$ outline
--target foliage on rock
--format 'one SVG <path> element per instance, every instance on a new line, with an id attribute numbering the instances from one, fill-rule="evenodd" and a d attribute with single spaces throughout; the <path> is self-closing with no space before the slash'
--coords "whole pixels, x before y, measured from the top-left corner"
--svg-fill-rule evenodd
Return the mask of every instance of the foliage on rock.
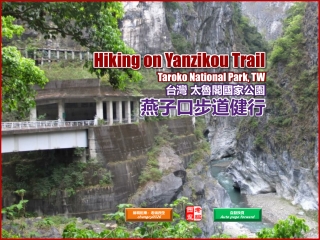
<path id="1" fill-rule="evenodd" d="M 261 34 L 258 32 L 256 27 L 251 25 L 248 18 L 242 15 L 241 7 L 241 3 L 237 2 L 232 2 L 233 15 L 232 16 L 233 28 L 237 37 L 235 38 L 240 40 L 236 42 L 236 45 L 240 48 L 239 50 L 243 53 L 248 52 L 246 53 L 265 52 L 268 50 L 268 44 Z"/>
<path id="2" fill-rule="evenodd" d="M 266 70 L 268 75 L 266 83 L 268 119 L 264 117 L 259 119 L 251 118 L 243 118 L 238 131 L 238 139 L 247 138 L 246 132 L 252 134 L 255 138 L 255 145 L 258 150 L 262 150 L 270 153 L 271 149 L 275 150 L 284 149 L 288 150 L 293 158 L 299 159 L 304 167 L 314 161 L 313 156 L 317 126 L 313 119 L 318 97 L 318 83 L 317 79 L 318 71 L 316 65 L 310 67 L 307 63 L 308 55 L 303 34 L 303 20 L 305 16 L 306 3 L 295 3 L 288 11 L 288 15 L 284 22 L 283 36 L 274 42 L 272 50 L 270 54 L 268 69 Z M 304 144 L 302 140 L 303 139 L 309 144 Z"/>
<path id="3" fill-rule="evenodd" d="M 144 184 L 148 182 L 149 181 L 158 181 L 162 178 L 162 173 L 159 169 L 159 165 L 157 157 L 159 156 L 160 150 L 161 147 L 167 144 L 170 144 L 169 140 L 170 141 L 173 135 L 169 133 L 167 125 L 164 125 L 159 128 L 159 132 L 157 136 L 154 137 L 155 142 L 151 149 L 149 150 L 147 154 L 148 158 L 146 166 L 142 171 L 139 177 L 139 180 L 140 184 Z"/>

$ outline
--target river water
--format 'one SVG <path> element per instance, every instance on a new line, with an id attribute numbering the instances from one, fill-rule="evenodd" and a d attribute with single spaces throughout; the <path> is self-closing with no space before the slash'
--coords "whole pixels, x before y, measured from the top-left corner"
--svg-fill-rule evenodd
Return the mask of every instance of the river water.
<path id="1" fill-rule="evenodd" d="M 232 207 L 237 208 L 246 208 L 250 207 L 247 204 L 246 200 L 246 196 L 242 194 L 237 190 L 236 191 L 233 187 L 233 181 L 231 177 L 227 174 L 226 173 L 226 169 L 233 159 L 229 158 L 225 158 L 223 159 L 218 161 L 214 161 L 211 165 L 211 173 L 213 178 L 217 179 L 221 186 L 226 190 L 230 197 L 232 204 L 231 208 Z M 252 232 L 257 232 L 261 230 L 263 228 L 269 227 L 273 227 L 272 223 L 268 222 L 263 219 L 261 222 L 238 222 L 242 224 Z M 263 211 L 262 214 L 263 216 Z"/>

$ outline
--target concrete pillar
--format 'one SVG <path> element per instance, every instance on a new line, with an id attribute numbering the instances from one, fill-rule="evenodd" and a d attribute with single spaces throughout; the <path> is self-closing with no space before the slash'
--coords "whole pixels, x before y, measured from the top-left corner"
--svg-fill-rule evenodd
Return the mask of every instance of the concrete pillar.
<path id="1" fill-rule="evenodd" d="M 30 110 L 30 121 L 37 121 L 37 116 L 36 107 L 32 108 Z"/>
<path id="2" fill-rule="evenodd" d="M 170 109 L 170 117 L 174 117 L 175 111 L 175 109 Z"/>
<path id="3" fill-rule="evenodd" d="M 65 121 L 65 116 L 66 118 L 65 113 L 65 108 L 64 103 L 61 99 L 58 103 L 58 118 L 59 118 L 63 121 Z"/>
<path id="4" fill-rule="evenodd" d="M 80 61 L 82 61 L 82 52 L 80 50 L 79 55 Z"/>
<path id="5" fill-rule="evenodd" d="M 127 118 L 127 122 L 130 123 L 131 123 L 131 104 L 130 100 L 126 102 L 126 106 L 125 113 Z"/>
<path id="6" fill-rule="evenodd" d="M 117 101 L 117 108 L 116 106 L 117 110 L 116 108 L 117 113 L 117 117 L 119 121 L 119 123 L 122 123 L 122 117 L 123 119 L 122 112 L 122 101 Z"/>
<path id="7" fill-rule="evenodd" d="M 89 158 L 95 162 L 97 162 L 97 158 L 96 141 L 95 136 L 93 128 L 89 128 L 88 131 L 88 140 L 89 154 Z"/>
<path id="8" fill-rule="evenodd" d="M 74 51 L 70 52 L 72 53 L 72 60 L 74 60 Z"/>
<path id="9" fill-rule="evenodd" d="M 59 59 L 59 50 L 56 51 L 57 59 Z"/>
<path id="10" fill-rule="evenodd" d="M 98 119 L 103 119 L 103 104 L 102 100 L 96 100 L 96 114 Z"/>
<path id="11" fill-rule="evenodd" d="M 106 105 L 107 109 L 107 117 L 110 125 L 113 125 L 113 103 L 112 101 L 108 101 Z"/>
<path id="12" fill-rule="evenodd" d="M 50 64 L 51 60 L 51 50 L 49 48 L 48 53 L 48 61 Z"/>
<path id="13" fill-rule="evenodd" d="M 140 101 L 135 101 L 134 104 L 134 113 L 136 120 L 136 122 L 139 122 L 140 116 Z"/>
<path id="14" fill-rule="evenodd" d="M 67 60 L 67 51 L 63 51 L 65 52 L 65 60 Z"/>
<path id="15" fill-rule="evenodd" d="M 193 128 L 195 128 L 196 118 L 195 116 L 192 116 L 192 120 Z"/>

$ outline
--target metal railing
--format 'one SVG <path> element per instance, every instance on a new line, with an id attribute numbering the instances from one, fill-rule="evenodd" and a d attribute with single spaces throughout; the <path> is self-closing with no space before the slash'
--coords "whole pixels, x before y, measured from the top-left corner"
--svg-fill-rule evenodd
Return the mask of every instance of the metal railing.
<path id="1" fill-rule="evenodd" d="M 2 122 L 2 132 L 3 130 L 24 129 L 32 129 L 49 128 L 70 127 L 89 126 L 93 126 L 94 124 L 94 120 L 71 121 L 69 121 L 49 120 L 47 121 L 37 121 L 17 122 Z"/>

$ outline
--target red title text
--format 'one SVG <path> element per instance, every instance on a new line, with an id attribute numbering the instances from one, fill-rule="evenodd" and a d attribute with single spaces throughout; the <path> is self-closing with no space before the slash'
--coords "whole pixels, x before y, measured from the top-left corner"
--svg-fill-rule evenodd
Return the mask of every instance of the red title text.
<path id="1" fill-rule="evenodd" d="M 108 52 L 93 52 L 93 68 L 129 68 L 135 70 L 141 69 L 141 63 L 146 68 L 189 68 L 193 69 L 200 68 L 230 68 L 230 63 L 233 68 L 266 68 L 266 56 L 265 52 L 256 52 L 253 54 L 242 54 L 239 52 L 231 52 L 231 54 L 209 54 L 205 52 L 199 52 L 195 54 L 176 54 L 172 52 L 164 52 L 164 54 L 147 54 L 142 57 L 140 54 L 124 54 L 120 52 L 116 53 Z"/>

